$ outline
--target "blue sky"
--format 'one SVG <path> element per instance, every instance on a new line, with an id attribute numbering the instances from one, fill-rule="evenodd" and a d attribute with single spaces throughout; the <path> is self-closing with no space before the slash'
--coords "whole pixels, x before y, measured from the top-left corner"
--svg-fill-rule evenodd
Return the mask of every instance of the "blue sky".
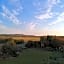
<path id="1" fill-rule="evenodd" d="M 64 36 L 64 0 L 0 0 L 0 34 L 20 34 L 35 35 L 51 35 Z"/>

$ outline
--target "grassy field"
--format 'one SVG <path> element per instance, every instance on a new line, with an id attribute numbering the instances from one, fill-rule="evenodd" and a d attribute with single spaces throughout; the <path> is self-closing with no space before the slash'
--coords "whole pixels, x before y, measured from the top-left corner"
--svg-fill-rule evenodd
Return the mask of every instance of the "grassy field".
<path id="1" fill-rule="evenodd" d="M 64 58 L 62 58 L 62 54 L 59 52 L 53 51 L 55 52 L 47 51 L 46 51 L 42 49 L 27 49 L 23 51 L 19 57 L 11 59 L 1 60 L 0 59 L 0 64 L 64 64 Z"/>
<path id="2" fill-rule="evenodd" d="M 4 35 L 0 35 L 0 39 L 7 39 L 11 38 L 15 40 L 24 40 L 26 42 L 30 40 L 31 41 L 40 41 L 40 36 L 28 36 L 30 35 L 25 36 L 15 35 L 6 35 L 8 36 Z"/>

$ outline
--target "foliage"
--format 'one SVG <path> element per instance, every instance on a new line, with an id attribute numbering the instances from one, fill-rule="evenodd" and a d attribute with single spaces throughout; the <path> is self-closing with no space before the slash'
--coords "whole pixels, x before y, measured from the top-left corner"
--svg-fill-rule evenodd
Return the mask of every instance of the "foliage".
<path id="1" fill-rule="evenodd" d="M 8 39 L 7 42 L 8 43 L 6 43 L 1 46 L 0 53 L 0 57 L 2 58 L 15 57 L 16 57 L 20 54 L 18 52 L 21 52 L 22 49 L 18 48 L 20 47 L 15 47 L 17 46 L 13 43 L 15 43 L 14 40 L 10 39 Z M 20 51 L 19 51 L 19 50 L 20 50 Z"/>
<path id="2" fill-rule="evenodd" d="M 2 44 L 6 43 L 8 39 L 0 39 L 0 44 Z"/>
<path id="3" fill-rule="evenodd" d="M 41 46 L 41 45 L 40 41 L 28 41 L 26 45 L 26 47 L 31 48 L 40 48 Z"/>
<path id="4" fill-rule="evenodd" d="M 15 40 L 16 44 L 23 44 L 24 42 L 23 38 L 22 40 Z"/>
<path id="5" fill-rule="evenodd" d="M 11 45 L 8 45 L 4 44 L 1 49 L 1 54 L 2 52 L 1 57 L 6 58 L 10 56 L 12 57 L 16 57 L 17 56 L 15 47 Z"/>
<path id="6" fill-rule="evenodd" d="M 28 41 L 25 46 L 28 48 L 34 47 L 33 46 L 33 41 Z"/>

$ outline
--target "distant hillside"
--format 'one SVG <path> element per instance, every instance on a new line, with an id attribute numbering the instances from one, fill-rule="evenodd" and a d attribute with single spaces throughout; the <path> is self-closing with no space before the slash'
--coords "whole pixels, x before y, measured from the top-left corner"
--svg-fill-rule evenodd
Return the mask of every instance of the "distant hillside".
<path id="1" fill-rule="evenodd" d="M 18 34 L 0 34 L 0 36 L 36 36 L 34 35 L 30 35 Z"/>

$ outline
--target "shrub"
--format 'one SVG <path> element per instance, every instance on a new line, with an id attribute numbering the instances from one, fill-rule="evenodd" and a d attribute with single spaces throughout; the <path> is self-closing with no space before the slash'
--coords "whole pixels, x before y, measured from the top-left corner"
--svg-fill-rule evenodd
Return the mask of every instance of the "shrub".
<path id="1" fill-rule="evenodd" d="M 16 51 L 16 50 L 15 46 L 4 44 L 1 49 L 2 55 L 2 56 L 6 55 L 4 56 L 9 56 L 16 57 L 17 56 Z"/>
<path id="2" fill-rule="evenodd" d="M 18 44 L 23 44 L 24 42 L 23 38 L 22 40 L 15 40 L 15 43 Z"/>
<path id="3" fill-rule="evenodd" d="M 33 46 L 33 41 L 28 41 L 25 46 L 28 48 L 32 48 Z"/>
<path id="4" fill-rule="evenodd" d="M 13 40 L 10 39 L 10 40 L 7 40 L 7 43 L 4 44 L 1 46 L 1 52 L 0 52 L 1 54 L 0 55 L 1 57 L 5 58 L 10 56 L 10 57 L 17 57 L 19 55 L 18 52 L 21 52 L 21 51 L 19 51 L 20 49 L 16 47 L 16 45 L 14 45 L 15 42 Z M 21 50 L 23 50 L 21 49 Z"/>
<path id="5" fill-rule="evenodd" d="M 39 41 L 35 41 L 36 47 L 39 48 L 41 47 L 41 42 Z"/>
<path id="6" fill-rule="evenodd" d="M 6 43 L 8 39 L 0 39 L 0 44 L 2 44 Z"/>

